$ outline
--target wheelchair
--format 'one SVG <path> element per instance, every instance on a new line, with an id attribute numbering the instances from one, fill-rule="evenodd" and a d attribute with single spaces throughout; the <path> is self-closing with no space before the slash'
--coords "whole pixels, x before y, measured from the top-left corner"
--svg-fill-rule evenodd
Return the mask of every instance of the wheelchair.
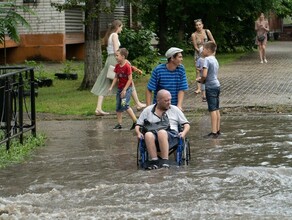
<path id="1" fill-rule="evenodd" d="M 169 156 L 173 154 L 174 154 L 175 158 L 175 161 L 177 166 L 188 165 L 191 158 L 190 147 L 190 142 L 188 138 L 186 137 L 185 139 L 181 138 L 179 138 L 178 144 L 177 144 L 173 146 L 169 146 Z M 137 166 L 142 169 L 145 168 L 146 162 L 148 161 L 149 157 L 146 146 L 145 141 L 142 137 L 138 140 L 137 149 Z"/>

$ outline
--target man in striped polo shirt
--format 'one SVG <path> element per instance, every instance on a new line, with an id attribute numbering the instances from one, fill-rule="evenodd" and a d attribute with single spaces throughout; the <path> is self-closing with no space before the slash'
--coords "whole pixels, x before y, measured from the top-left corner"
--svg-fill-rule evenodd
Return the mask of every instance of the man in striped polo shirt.
<path id="1" fill-rule="evenodd" d="M 171 94 L 172 97 L 171 102 L 172 105 L 175 105 L 182 110 L 182 106 L 184 97 L 185 90 L 187 90 L 188 86 L 185 69 L 182 64 L 183 58 L 182 53 L 182 49 L 174 47 L 171 47 L 166 53 L 165 55 L 167 59 L 167 64 L 160 64 L 152 70 L 152 74 L 147 86 L 146 95 L 146 104 L 149 105 L 151 104 L 152 92 L 154 93 L 153 99 L 153 103 L 156 103 L 156 96 L 158 91 L 162 89 L 168 90 Z"/>

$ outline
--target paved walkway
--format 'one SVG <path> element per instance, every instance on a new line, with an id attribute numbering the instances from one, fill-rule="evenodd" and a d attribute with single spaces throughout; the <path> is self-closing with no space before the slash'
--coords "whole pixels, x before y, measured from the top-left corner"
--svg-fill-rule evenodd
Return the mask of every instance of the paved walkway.
<path id="1" fill-rule="evenodd" d="M 267 46 L 267 64 L 260 64 L 257 52 L 252 53 L 248 56 L 243 57 L 237 61 L 219 68 L 219 78 L 221 85 L 221 95 L 220 104 L 223 109 L 229 107 L 254 107 L 277 108 L 277 111 L 281 111 L 281 106 L 292 106 L 292 42 L 277 42 L 269 42 Z M 206 109 L 207 104 L 201 102 L 201 95 L 194 96 L 195 85 L 192 85 L 186 96 L 186 110 L 197 109 Z"/>

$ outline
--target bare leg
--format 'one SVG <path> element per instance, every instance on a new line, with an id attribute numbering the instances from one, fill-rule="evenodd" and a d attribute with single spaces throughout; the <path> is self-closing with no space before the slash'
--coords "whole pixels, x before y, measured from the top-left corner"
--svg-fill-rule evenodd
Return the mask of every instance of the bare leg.
<path id="1" fill-rule="evenodd" d="M 264 62 L 267 62 L 266 57 L 266 47 L 263 43 L 262 48 L 262 56 L 264 60 Z"/>
<path id="2" fill-rule="evenodd" d="M 161 153 L 161 158 L 164 159 L 168 159 L 169 149 L 168 136 L 167 131 L 163 130 L 159 130 L 157 133 L 159 145 Z"/>
<path id="3" fill-rule="evenodd" d="M 195 90 L 195 93 L 198 94 L 201 92 L 201 83 L 197 82 L 197 90 Z M 199 76 L 200 78 L 200 74 L 199 70 L 196 69 L 196 80 Z"/>
<path id="4" fill-rule="evenodd" d="M 136 115 L 134 113 L 131 107 L 126 110 L 126 111 L 129 115 L 134 123 L 137 121 Z"/>
<path id="5" fill-rule="evenodd" d="M 121 126 L 122 122 L 122 112 L 117 112 L 117 116 L 118 124 L 120 124 Z"/>
<path id="6" fill-rule="evenodd" d="M 154 159 L 152 158 L 157 158 L 157 152 L 155 142 L 155 137 L 153 133 L 151 132 L 147 132 L 145 135 L 145 143 L 147 147 L 148 152 L 151 158 Z"/>
<path id="7" fill-rule="evenodd" d="M 259 56 L 262 63 L 263 61 L 262 49 L 262 45 L 260 42 L 258 46 L 259 54 Z"/>
<path id="8" fill-rule="evenodd" d="M 146 104 L 140 102 L 137 94 L 136 90 L 133 90 L 132 92 L 132 96 L 137 106 L 137 107 L 142 108 L 146 107 Z"/>
<path id="9" fill-rule="evenodd" d="M 141 110 L 141 109 L 146 107 L 146 104 L 140 102 L 138 96 L 137 92 L 133 83 L 132 84 L 132 96 L 137 106 L 137 110 Z"/>
<path id="10" fill-rule="evenodd" d="M 217 124 L 218 122 L 217 113 L 216 111 L 212 111 L 211 113 L 210 111 L 211 119 L 211 127 L 212 133 L 217 133 L 218 129 L 217 131 L 218 128 Z"/>
<path id="11" fill-rule="evenodd" d="M 105 115 L 109 114 L 108 112 L 104 112 L 102 109 L 103 99 L 104 101 L 104 96 L 98 96 L 97 106 L 95 111 L 96 115 Z"/>
<path id="12" fill-rule="evenodd" d="M 216 111 L 217 119 L 217 132 L 220 131 L 220 119 L 221 121 L 220 111 L 218 110 Z"/>
<path id="13" fill-rule="evenodd" d="M 197 94 L 201 92 L 201 83 L 197 82 L 197 90 L 194 92 Z"/>

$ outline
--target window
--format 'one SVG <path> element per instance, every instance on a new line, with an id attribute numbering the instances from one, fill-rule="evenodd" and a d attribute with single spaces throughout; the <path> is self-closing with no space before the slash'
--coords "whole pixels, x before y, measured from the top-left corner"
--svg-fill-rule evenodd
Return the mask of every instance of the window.
<path id="1" fill-rule="evenodd" d="M 125 6 L 124 1 L 125 0 L 118 0 L 117 3 L 116 7 L 124 7 Z"/>

